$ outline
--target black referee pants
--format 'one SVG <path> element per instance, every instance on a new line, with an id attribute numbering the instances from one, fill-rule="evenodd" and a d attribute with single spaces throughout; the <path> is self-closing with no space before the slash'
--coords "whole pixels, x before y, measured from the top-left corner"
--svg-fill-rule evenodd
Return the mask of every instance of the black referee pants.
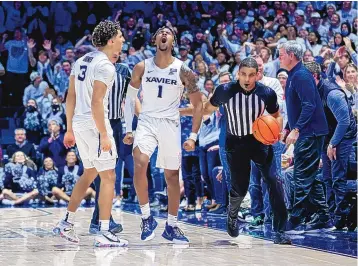
<path id="1" fill-rule="evenodd" d="M 250 179 L 251 165 L 251 161 L 253 161 L 261 173 L 262 177 L 268 188 L 270 204 L 273 212 L 273 231 L 284 231 L 287 219 L 287 212 L 284 200 L 282 187 L 277 180 L 276 168 L 272 146 L 268 146 L 261 143 L 254 138 L 253 135 L 248 135 L 243 137 L 239 137 L 228 135 L 226 139 L 226 149 L 229 168 L 231 175 L 231 180 L 230 203 L 231 205 L 238 201 L 237 199 L 245 197 L 248 191 Z"/>

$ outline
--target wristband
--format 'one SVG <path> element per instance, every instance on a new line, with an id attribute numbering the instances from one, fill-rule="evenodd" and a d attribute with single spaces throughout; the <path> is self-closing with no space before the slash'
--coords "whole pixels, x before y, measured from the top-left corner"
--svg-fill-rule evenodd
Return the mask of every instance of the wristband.
<path id="1" fill-rule="evenodd" d="M 191 132 L 188 139 L 190 139 L 194 141 L 195 143 L 197 140 L 197 138 L 198 134 L 193 132 Z"/>

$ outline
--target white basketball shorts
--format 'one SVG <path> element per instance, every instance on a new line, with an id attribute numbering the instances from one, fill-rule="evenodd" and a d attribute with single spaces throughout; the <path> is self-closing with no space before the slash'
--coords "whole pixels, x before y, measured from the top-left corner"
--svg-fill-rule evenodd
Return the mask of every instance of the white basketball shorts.
<path id="1" fill-rule="evenodd" d="M 110 152 L 105 152 L 101 151 L 100 146 L 99 132 L 98 132 L 97 128 L 88 128 L 88 122 L 84 123 L 85 122 L 78 122 L 74 123 L 73 128 L 76 142 L 83 165 L 85 169 L 95 168 L 99 172 L 108 170 L 115 169 L 116 163 L 117 154 L 115 142 L 113 136 L 113 132 L 108 120 L 106 124 L 107 133 L 112 143 L 112 147 Z"/>
<path id="2" fill-rule="evenodd" d="M 137 146 L 141 152 L 145 154 L 150 158 L 158 145 L 158 151 L 156 167 L 171 170 L 178 170 L 181 165 L 181 131 L 180 120 L 173 120 L 161 118 L 156 118 L 140 115 L 138 119 L 138 124 L 135 135 L 133 148 L 134 150 Z"/>

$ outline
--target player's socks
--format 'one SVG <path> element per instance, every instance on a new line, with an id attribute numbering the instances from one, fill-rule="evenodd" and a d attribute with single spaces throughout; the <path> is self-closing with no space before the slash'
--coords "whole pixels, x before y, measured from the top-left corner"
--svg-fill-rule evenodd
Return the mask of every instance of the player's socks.
<path id="1" fill-rule="evenodd" d="M 69 223 L 74 224 L 75 220 L 75 214 L 76 214 L 75 212 L 71 212 L 67 210 L 66 211 L 66 212 L 63 220 Z"/>
<path id="2" fill-rule="evenodd" d="M 141 213 L 142 213 L 141 218 L 143 219 L 147 219 L 149 218 L 151 214 L 150 213 L 150 207 L 149 203 L 148 203 L 144 205 L 140 205 Z"/>
<path id="3" fill-rule="evenodd" d="M 101 232 L 105 232 L 109 231 L 109 225 L 110 221 L 108 220 L 100 220 L 99 223 L 99 228 Z"/>
<path id="4" fill-rule="evenodd" d="M 178 217 L 174 215 L 168 214 L 168 217 L 167 222 L 169 226 L 176 227 L 177 225 L 177 219 Z"/>

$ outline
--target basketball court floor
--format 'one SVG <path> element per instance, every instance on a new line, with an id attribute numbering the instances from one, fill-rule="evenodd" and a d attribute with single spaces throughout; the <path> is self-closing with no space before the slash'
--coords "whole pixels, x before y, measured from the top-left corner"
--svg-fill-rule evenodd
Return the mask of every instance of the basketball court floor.
<path id="1" fill-rule="evenodd" d="M 92 208 L 80 208 L 76 217 L 76 227 L 81 241 L 79 246 L 67 242 L 59 237 L 52 235 L 51 229 L 59 219 L 63 216 L 64 208 L 0 208 L 0 265 L 8 266 L 49 265 L 61 266 L 120 265 L 166 265 L 185 266 L 194 265 L 198 266 L 211 265 L 219 266 L 232 265 L 357 265 L 357 238 L 356 233 L 341 232 L 334 232 L 322 235 L 316 234 L 296 236 L 293 240 L 294 246 L 284 246 L 274 245 L 270 239 L 271 235 L 270 228 L 264 227 L 249 232 L 244 225 L 241 225 L 242 234 L 236 239 L 230 238 L 225 231 L 225 217 L 217 216 L 209 216 L 204 213 L 179 214 L 180 222 L 182 228 L 191 241 L 189 246 L 172 245 L 161 237 L 166 214 L 154 213 L 159 223 L 156 233 L 156 238 L 149 242 L 140 242 L 139 235 L 140 216 L 137 205 L 131 204 L 125 204 L 122 208 L 113 209 L 113 215 L 116 221 L 122 223 L 124 230 L 121 234 L 122 238 L 129 240 L 130 244 L 127 249 L 93 249 L 93 236 L 88 235 L 89 220 L 92 214 Z"/>

